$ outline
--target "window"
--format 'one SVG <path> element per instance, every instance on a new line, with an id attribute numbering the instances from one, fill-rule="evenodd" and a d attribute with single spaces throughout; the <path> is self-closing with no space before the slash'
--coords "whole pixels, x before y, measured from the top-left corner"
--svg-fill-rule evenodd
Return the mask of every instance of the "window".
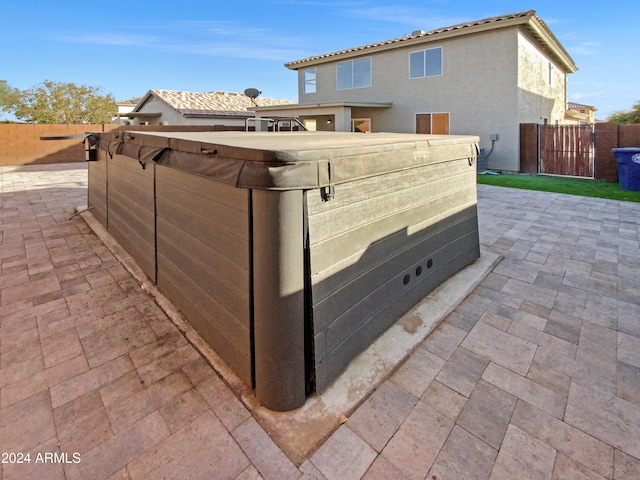
<path id="1" fill-rule="evenodd" d="M 305 94 L 310 93 L 316 93 L 316 71 L 315 66 L 314 68 L 310 68 L 303 70 L 303 91 Z"/>
<path id="2" fill-rule="evenodd" d="M 548 83 L 550 86 L 553 85 L 553 66 L 549 61 L 548 68 Z"/>
<path id="3" fill-rule="evenodd" d="M 351 61 L 341 62 L 337 64 L 337 90 L 370 87 L 371 85 L 371 60 L 368 58 L 359 59 Z"/>
<path id="4" fill-rule="evenodd" d="M 424 114 L 416 114 L 416 133 L 421 134 L 436 134 L 449 135 L 449 126 L 450 122 L 449 113 L 428 113 Z"/>
<path id="5" fill-rule="evenodd" d="M 410 53 L 409 62 L 410 78 L 417 78 L 442 75 L 442 47 L 434 48 Z"/>
<path id="6" fill-rule="evenodd" d="M 371 118 L 355 118 L 351 120 L 351 131 L 354 132 L 369 133 L 371 130 Z"/>

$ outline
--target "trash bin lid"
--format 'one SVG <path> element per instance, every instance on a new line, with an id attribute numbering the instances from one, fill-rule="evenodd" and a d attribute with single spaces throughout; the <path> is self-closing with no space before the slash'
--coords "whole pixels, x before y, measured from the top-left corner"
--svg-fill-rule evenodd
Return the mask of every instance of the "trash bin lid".
<path id="1" fill-rule="evenodd" d="M 640 147 L 620 147 L 618 148 L 614 148 L 613 147 L 612 152 L 617 153 L 636 153 L 640 152 Z"/>
<path id="2" fill-rule="evenodd" d="M 143 163 L 151 162 L 209 177 L 238 187 L 282 190 L 317 188 L 430 164 L 465 158 L 471 161 L 477 156 L 479 138 L 475 136 L 386 133 L 314 132 L 159 132 L 120 131 L 96 134 L 98 148 L 134 158 Z"/>

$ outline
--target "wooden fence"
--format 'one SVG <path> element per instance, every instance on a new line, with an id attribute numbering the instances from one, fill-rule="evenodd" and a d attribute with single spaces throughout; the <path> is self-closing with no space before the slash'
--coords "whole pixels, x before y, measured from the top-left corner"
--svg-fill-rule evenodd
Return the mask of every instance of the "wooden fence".
<path id="1" fill-rule="evenodd" d="M 539 151 L 539 173 L 586 177 L 592 178 L 594 170 L 594 129 L 592 124 L 584 125 L 538 125 Z"/>
<path id="2" fill-rule="evenodd" d="M 556 140 L 547 141 L 539 137 L 539 131 L 547 127 L 530 123 L 520 125 L 520 172 L 529 174 L 550 173 L 590 177 L 602 180 L 617 181 L 617 162 L 612 152 L 612 148 L 629 147 L 640 147 L 640 125 L 620 125 L 613 123 L 599 123 L 585 127 L 580 134 L 584 137 L 568 140 L 563 137 L 559 138 L 567 129 L 553 126 L 548 127 L 558 132 L 549 135 L 556 135 Z M 592 128 L 593 132 L 589 138 L 585 132 Z M 582 159 L 582 166 L 578 166 L 578 158 Z M 592 162 L 591 168 L 587 164 L 587 159 Z"/>

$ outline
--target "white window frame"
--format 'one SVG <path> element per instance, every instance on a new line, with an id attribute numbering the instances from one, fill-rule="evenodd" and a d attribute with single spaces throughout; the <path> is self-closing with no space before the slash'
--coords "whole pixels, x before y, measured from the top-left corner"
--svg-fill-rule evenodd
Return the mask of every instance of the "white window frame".
<path id="1" fill-rule="evenodd" d="M 303 70 L 302 74 L 303 78 L 303 93 L 306 94 L 316 93 L 317 89 L 317 74 L 316 67 L 311 67 Z M 314 78 L 307 78 L 307 74 L 312 74 Z"/>
<path id="2" fill-rule="evenodd" d="M 372 64 L 371 57 L 364 57 L 355 59 L 336 63 L 336 90 L 345 90 L 361 88 L 368 88 L 372 86 Z M 362 61 L 363 60 L 367 60 L 369 64 L 368 79 L 368 84 L 364 85 L 354 86 L 355 75 L 354 72 L 354 62 Z M 350 86 L 340 87 L 339 76 L 340 65 L 346 65 L 350 63 L 351 73 L 351 79 Z"/>
<path id="3" fill-rule="evenodd" d="M 552 63 L 550 62 L 548 62 L 548 84 L 549 86 L 553 86 L 553 81 L 554 67 Z"/>
<path id="4" fill-rule="evenodd" d="M 444 64 L 443 48 L 440 46 L 426 49 L 409 52 L 408 73 L 410 79 L 415 79 L 431 77 L 442 76 L 444 71 L 443 62 Z M 426 61 L 427 52 L 433 50 L 440 50 L 440 69 L 439 73 L 435 74 L 429 74 L 427 70 L 427 59 Z M 411 70 L 411 59 L 412 55 L 421 53 L 423 57 L 423 70 L 422 75 L 413 76 Z"/>

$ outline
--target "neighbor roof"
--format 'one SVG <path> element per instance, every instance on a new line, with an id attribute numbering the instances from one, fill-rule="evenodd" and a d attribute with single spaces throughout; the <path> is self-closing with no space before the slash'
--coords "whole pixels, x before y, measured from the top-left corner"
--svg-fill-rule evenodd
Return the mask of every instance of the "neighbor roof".
<path id="1" fill-rule="evenodd" d="M 562 65 L 569 72 L 575 72 L 577 68 L 573 60 L 547 26 L 537 15 L 534 9 L 520 12 L 486 18 L 437 29 L 427 32 L 419 30 L 407 35 L 384 41 L 311 57 L 286 63 L 286 67 L 293 70 L 330 61 L 358 56 L 365 54 L 429 42 L 438 41 L 448 38 L 512 26 L 523 26 L 530 32 L 544 50 Z"/>
<path id="2" fill-rule="evenodd" d="M 583 110 L 590 110 L 597 111 L 597 108 L 593 106 L 589 105 L 581 104 L 573 102 L 568 102 L 568 108 L 572 110 L 578 110 L 576 111 Z"/>
<path id="3" fill-rule="evenodd" d="M 133 97 L 128 99 L 117 101 L 116 104 L 120 106 L 134 106 L 138 104 L 142 99 L 144 97 L 138 96 L 140 97 Z"/>
<path id="4" fill-rule="evenodd" d="M 255 106 L 249 97 L 241 93 L 220 91 L 208 92 L 193 92 L 162 90 L 153 90 L 149 91 L 136 108 L 137 111 L 154 95 L 185 116 L 235 116 L 251 117 L 255 114 L 247 109 Z M 260 106 L 284 105 L 294 103 L 290 101 L 267 98 L 257 98 L 256 103 Z"/>

